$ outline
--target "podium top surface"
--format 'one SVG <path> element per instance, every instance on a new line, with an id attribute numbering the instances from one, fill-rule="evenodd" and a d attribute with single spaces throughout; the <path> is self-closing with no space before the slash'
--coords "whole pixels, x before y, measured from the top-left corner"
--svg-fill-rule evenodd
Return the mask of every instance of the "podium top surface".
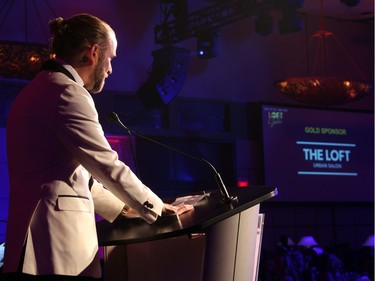
<path id="1" fill-rule="evenodd" d="M 150 241 L 154 240 L 170 238 L 182 235 L 198 233 L 203 233 L 211 226 L 234 215 L 263 202 L 277 195 L 277 188 L 266 186 L 250 186 L 246 188 L 232 188 L 228 189 L 228 193 L 237 199 L 230 202 L 224 202 L 223 197 L 218 190 L 207 191 L 211 194 L 204 198 L 195 205 L 194 209 L 179 216 L 175 216 L 159 217 L 155 223 L 150 224 L 139 218 L 123 218 L 110 223 L 104 220 L 97 222 L 97 228 L 99 245 L 103 246 L 120 245 Z M 171 204 L 177 196 L 164 201 Z M 191 193 L 195 195 L 200 193 Z"/>

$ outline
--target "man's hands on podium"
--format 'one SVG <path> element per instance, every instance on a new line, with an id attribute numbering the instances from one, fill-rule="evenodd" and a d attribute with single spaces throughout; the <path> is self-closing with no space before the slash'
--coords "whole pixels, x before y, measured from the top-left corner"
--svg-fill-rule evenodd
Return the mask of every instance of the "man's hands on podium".
<path id="1" fill-rule="evenodd" d="M 193 205 L 181 203 L 182 204 L 174 205 L 164 203 L 162 211 L 162 216 L 178 216 L 195 208 Z M 133 209 L 126 205 L 125 204 L 119 216 L 119 218 L 124 217 L 129 217 L 127 218 L 135 217 L 139 217 L 138 213 Z"/>
<path id="2" fill-rule="evenodd" d="M 173 205 L 165 203 L 162 211 L 162 216 L 179 215 L 180 215 L 193 209 L 194 209 L 194 206 L 192 205 L 182 203 L 182 204 L 177 205 Z"/>

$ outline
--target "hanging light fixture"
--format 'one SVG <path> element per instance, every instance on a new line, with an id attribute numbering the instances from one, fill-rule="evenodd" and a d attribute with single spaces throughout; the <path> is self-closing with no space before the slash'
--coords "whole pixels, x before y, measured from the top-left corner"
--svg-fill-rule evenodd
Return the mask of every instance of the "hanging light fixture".
<path id="1" fill-rule="evenodd" d="M 28 13 L 27 8 L 27 0 L 24 0 L 25 24 L 25 29 L 24 42 L 7 40 L 0 40 L 0 77 L 5 78 L 14 78 L 26 80 L 32 79 L 40 69 L 43 62 L 54 57 L 54 55 L 50 50 L 48 44 L 32 43 L 28 42 L 27 33 L 27 27 L 28 21 L 27 17 Z M 13 0 L 7 0 L 0 6 L 0 15 L 3 15 L 0 24 L 0 31 L 3 27 L 4 23 L 8 16 L 15 1 Z M 35 1 L 32 1 L 36 10 L 38 18 L 42 26 L 40 15 L 35 5 Z M 45 2 L 50 10 L 54 14 L 51 8 L 45 0 Z"/>
<path id="2" fill-rule="evenodd" d="M 321 12 L 320 19 L 320 27 L 322 28 L 314 33 L 310 41 L 314 40 L 317 41 L 317 54 L 316 58 L 319 59 L 320 54 L 322 75 L 317 75 L 292 77 L 274 82 L 274 86 L 278 89 L 280 93 L 299 102 L 325 106 L 342 104 L 358 100 L 372 93 L 373 86 L 367 82 L 360 70 L 341 45 L 333 33 L 325 29 L 323 14 L 323 1 L 321 0 L 320 5 Z M 348 58 L 362 78 L 361 80 L 352 80 L 354 79 L 327 75 L 326 48 L 326 40 L 331 39 L 333 38 L 340 48 Z M 315 61 L 315 66 L 318 66 L 318 61 Z M 311 72 L 314 73 L 315 69 Z"/>

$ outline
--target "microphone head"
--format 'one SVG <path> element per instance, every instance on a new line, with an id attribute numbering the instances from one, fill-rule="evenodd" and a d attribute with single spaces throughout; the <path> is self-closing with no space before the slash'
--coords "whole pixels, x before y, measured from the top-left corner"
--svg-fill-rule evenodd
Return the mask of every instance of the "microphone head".
<path id="1" fill-rule="evenodd" d="M 117 114 L 114 112 L 110 112 L 107 116 L 107 120 L 111 122 L 119 122 L 119 118 Z"/>
<path id="2" fill-rule="evenodd" d="M 131 132 L 130 129 L 125 126 L 121 121 L 118 116 L 115 112 L 112 112 L 107 115 L 107 120 L 111 122 L 117 123 L 120 126 L 127 130 L 128 130 L 129 134 Z"/>

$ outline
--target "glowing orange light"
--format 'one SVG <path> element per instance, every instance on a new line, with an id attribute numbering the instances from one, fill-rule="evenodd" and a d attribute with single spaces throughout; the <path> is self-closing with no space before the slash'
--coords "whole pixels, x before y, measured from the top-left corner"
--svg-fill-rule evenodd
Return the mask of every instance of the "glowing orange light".
<path id="1" fill-rule="evenodd" d="M 34 55 L 30 57 L 29 60 L 31 63 L 35 63 L 39 62 L 40 58 L 38 56 L 34 56 Z"/>

